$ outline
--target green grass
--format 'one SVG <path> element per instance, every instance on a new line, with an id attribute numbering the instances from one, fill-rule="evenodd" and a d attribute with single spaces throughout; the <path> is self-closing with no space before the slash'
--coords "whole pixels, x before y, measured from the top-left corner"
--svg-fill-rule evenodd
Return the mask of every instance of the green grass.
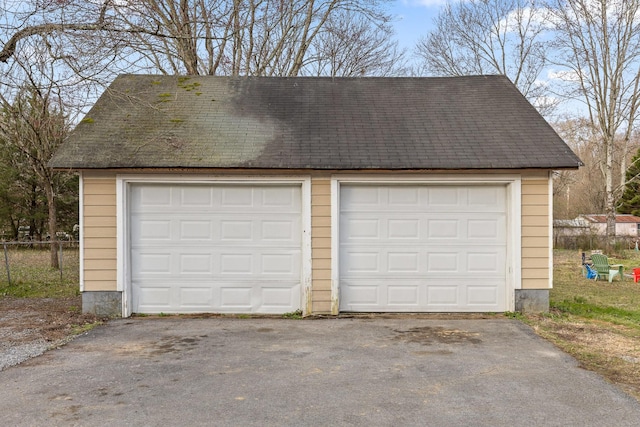
<path id="1" fill-rule="evenodd" d="M 302 314 L 304 313 L 300 309 L 293 312 L 284 313 L 282 316 L 283 318 L 292 319 L 301 319 L 303 318 Z"/>
<path id="2" fill-rule="evenodd" d="M 550 303 L 551 307 L 564 313 L 568 313 L 577 316 L 590 319 L 594 319 L 611 322 L 617 324 L 633 327 L 640 327 L 640 311 L 636 310 L 626 310 L 608 306 L 601 306 L 589 303 L 578 298 L 576 301 L 562 300 L 564 301 L 553 301 Z"/>
<path id="3" fill-rule="evenodd" d="M 77 248 L 73 249 L 65 248 L 63 252 L 62 263 L 62 278 L 60 270 L 51 268 L 49 264 L 50 255 L 48 249 L 36 249 L 9 247 L 7 252 L 9 264 L 9 271 L 11 278 L 11 283 L 8 282 L 7 272 L 4 255 L 4 251 L 0 250 L 0 296 L 9 296 L 23 298 L 55 298 L 77 296 L 79 292 L 79 252 Z"/>
<path id="4" fill-rule="evenodd" d="M 640 283 L 634 283 L 632 278 L 626 277 L 621 282 L 617 276 L 611 284 L 605 280 L 589 280 L 583 277 L 580 256 L 577 251 L 557 250 L 554 253 L 554 286 L 550 293 L 550 301 L 552 306 L 556 306 L 566 302 L 565 306 L 559 307 L 559 309 L 575 302 L 575 298 L 579 297 L 581 302 L 594 306 L 615 308 L 640 314 Z M 633 251 L 627 251 L 615 258 L 610 257 L 610 263 L 619 263 L 624 265 L 625 274 L 631 274 L 632 268 L 640 267 L 640 254 Z"/>
<path id="5" fill-rule="evenodd" d="M 523 320 L 534 328 L 536 332 L 576 358 L 584 368 L 597 372 L 640 400 L 640 364 L 633 361 L 640 360 L 640 283 L 634 283 L 632 278 L 625 277 L 623 281 L 616 279 L 611 283 L 605 280 L 594 281 L 584 278 L 581 268 L 581 258 L 578 251 L 554 250 L 554 275 L 553 288 L 550 293 L 550 312 L 540 315 L 526 314 Z M 625 274 L 630 274 L 633 268 L 640 267 L 640 254 L 634 251 L 624 251 L 609 257 L 611 262 L 625 265 Z"/>

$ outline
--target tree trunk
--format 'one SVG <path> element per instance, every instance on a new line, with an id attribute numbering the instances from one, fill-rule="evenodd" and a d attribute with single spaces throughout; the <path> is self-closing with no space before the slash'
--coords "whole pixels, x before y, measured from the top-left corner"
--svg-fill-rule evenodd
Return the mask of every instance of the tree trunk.
<path id="1" fill-rule="evenodd" d="M 607 252 L 610 252 L 613 246 L 616 242 L 616 200 L 613 185 L 614 174 L 613 167 L 613 151 L 614 147 L 613 140 L 613 136 L 607 141 L 605 141 L 606 146 L 605 179 L 606 214 L 607 218 L 606 237 Z"/>
<path id="2" fill-rule="evenodd" d="M 45 191 L 47 199 L 48 209 L 49 214 L 48 217 L 48 225 L 50 237 L 50 264 L 52 268 L 59 268 L 58 246 L 57 235 L 57 212 L 53 187 L 50 181 L 47 181 L 45 187 Z"/>

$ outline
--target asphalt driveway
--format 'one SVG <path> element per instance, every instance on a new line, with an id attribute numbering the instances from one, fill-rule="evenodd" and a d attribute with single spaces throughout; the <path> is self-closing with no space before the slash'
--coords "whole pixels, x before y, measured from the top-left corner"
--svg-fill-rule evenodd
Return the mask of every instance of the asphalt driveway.
<path id="1" fill-rule="evenodd" d="M 113 321 L 88 333 L 62 348 L 0 372 L 0 425 L 183 426 L 201 425 L 224 426 L 458 426 L 637 426 L 640 419 L 640 404 L 597 375 L 578 368 L 576 361 L 537 336 L 527 327 L 514 320 L 436 320 L 407 317 L 392 318 L 353 318 L 304 320 L 211 318 L 207 319 L 163 318 L 142 318 Z"/>

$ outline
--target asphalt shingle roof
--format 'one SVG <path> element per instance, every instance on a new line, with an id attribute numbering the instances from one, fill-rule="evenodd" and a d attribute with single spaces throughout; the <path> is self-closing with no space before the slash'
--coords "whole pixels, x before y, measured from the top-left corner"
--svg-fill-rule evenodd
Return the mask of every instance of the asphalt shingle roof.
<path id="1" fill-rule="evenodd" d="M 310 78 L 247 77 L 122 75 L 115 79 L 52 159 L 50 165 L 56 168 L 90 169 L 95 168 L 263 168 L 290 169 L 513 169 L 534 168 L 553 169 L 576 168 L 582 163 L 505 76 L 482 76 L 439 78 Z"/>

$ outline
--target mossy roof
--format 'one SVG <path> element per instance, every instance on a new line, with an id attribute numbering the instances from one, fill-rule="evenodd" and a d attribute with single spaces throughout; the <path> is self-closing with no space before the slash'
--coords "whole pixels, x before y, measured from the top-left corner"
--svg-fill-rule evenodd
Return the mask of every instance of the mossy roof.
<path id="1" fill-rule="evenodd" d="M 505 76 L 480 76 L 441 78 L 377 78 L 247 77 L 122 75 L 115 79 L 57 152 L 49 164 L 55 168 L 87 169 L 134 168 L 250 168 L 273 169 L 341 169 L 345 170 L 394 169 L 458 170 L 463 169 L 555 169 L 576 168 L 582 163 L 550 126 Z"/>

